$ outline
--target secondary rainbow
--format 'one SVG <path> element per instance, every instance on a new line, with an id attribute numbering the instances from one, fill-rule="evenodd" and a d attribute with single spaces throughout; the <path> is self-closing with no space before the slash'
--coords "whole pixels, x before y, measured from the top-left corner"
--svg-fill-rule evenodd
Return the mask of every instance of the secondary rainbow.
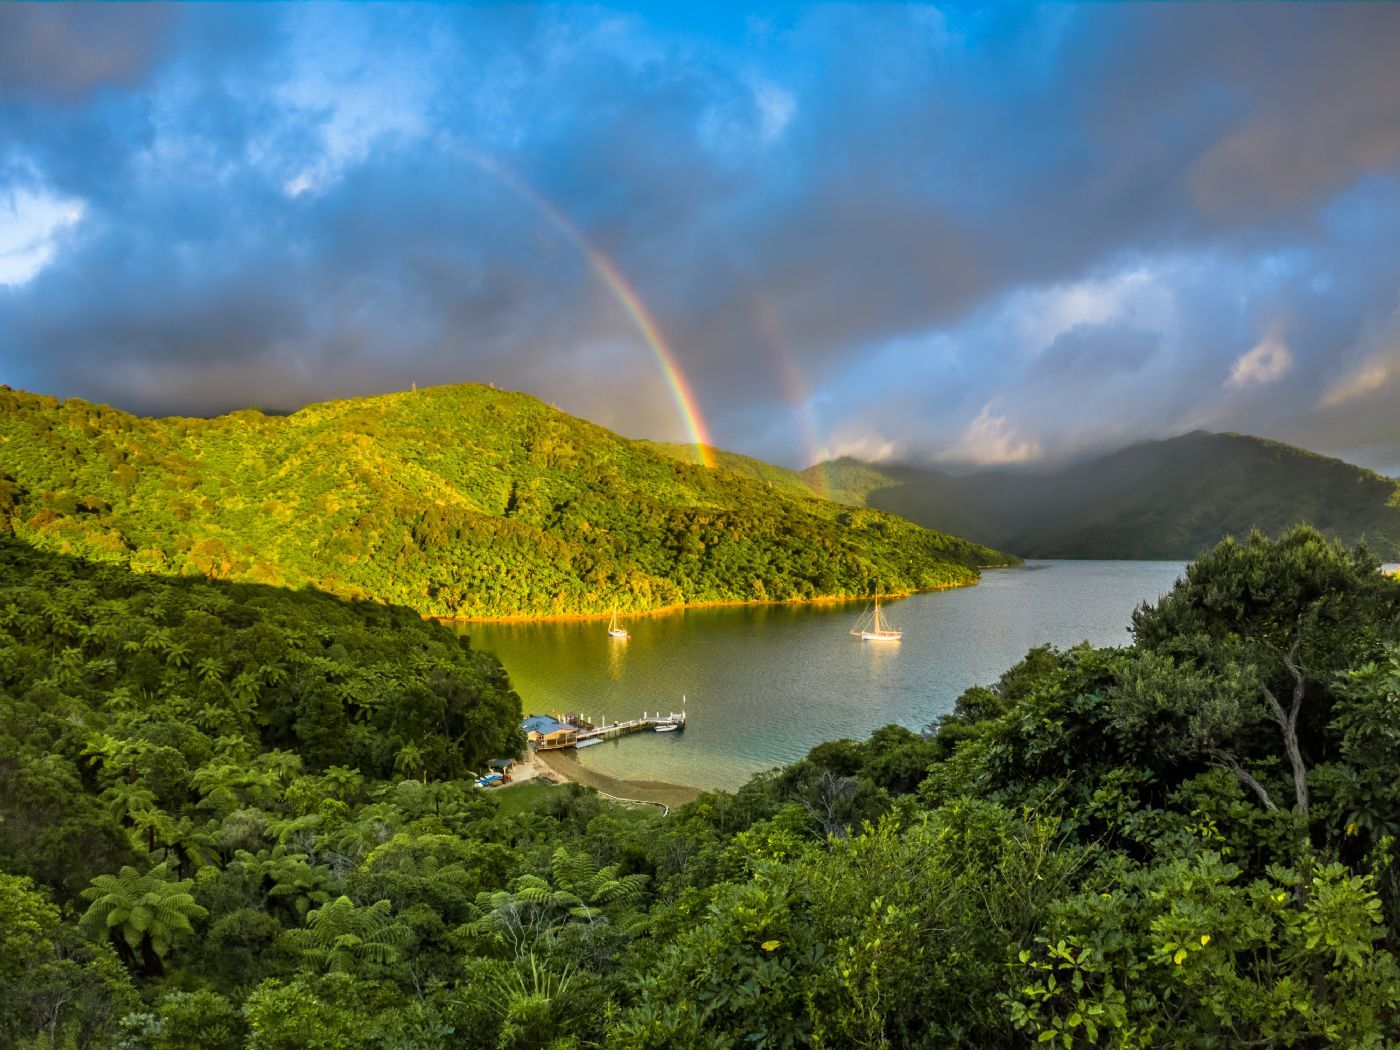
<path id="1" fill-rule="evenodd" d="M 465 153 L 480 167 L 530 203 L 581 249 L 593 271 L 609 289 L 632 321 L 658 362 L 695 449 L 698 463 L 710 469 L 715 466 L 712 441 L 694 393 L 679 366 L 675 355 L 640 298 L 615 265 L 585 237 L 582 231 L 570 218 L 532 187 L 494 160 L 473 150 L 465 149 Z"/>
<path id="2" fill-rule="evenodd" d="M 748 298 L 754 325 L 777 364 L 788 402 L 799 422 L 806 447 L 807 465 L 810 471 L 809 486 L 821 497 L 830 499 L 831 487 L 825 463 L 826 457 L 820 437 L 820 429 L 816 415 L 811 391 L 784 336 L 776 314 L 767 300 L 755 294 L 750 294 Z"/>

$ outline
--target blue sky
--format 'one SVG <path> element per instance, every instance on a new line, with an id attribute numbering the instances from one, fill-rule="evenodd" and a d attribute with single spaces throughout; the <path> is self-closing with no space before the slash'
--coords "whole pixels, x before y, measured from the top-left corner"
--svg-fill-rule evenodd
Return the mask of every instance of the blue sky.
<path id="1" fill-rule="evenodd" d="M 968 465 L 1031 466 L 1200 427 L 1267 434 L 1400 474 L 1400 6 L 1314 5 L 932 5 L 644 7 L 46 5 L 0 6 L 0 383 L 151 412 L 209 413 L 252 404 L 278 410 L 325 398 L 471 379 L 520 389 L 632 435 L 679 439 L 686 434 L 659 368 L 632 321 L 571 239 L 510 182 L 543 196 L 625 275 L 666 335 L 720 445 L 794 465 L 840 452 Z"/>

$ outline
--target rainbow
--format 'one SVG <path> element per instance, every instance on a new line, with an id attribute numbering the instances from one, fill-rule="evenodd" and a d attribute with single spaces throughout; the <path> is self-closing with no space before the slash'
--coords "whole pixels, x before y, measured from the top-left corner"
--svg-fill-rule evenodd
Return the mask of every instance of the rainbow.
<path id="1" fill-rule="evenodd" d="M 614 265 L 580 236 L 579 241 L 593 269 L 613 292 L 640 332 L 657 359 L 695 447 L 698 463 L 708 468 L 714 468 L 713 444 L 693 391 L 680 370 L 674 355 L 635 291 L 625 280 Z"/>
<path id="2" fill-rule="evenodd" d="M 714 468 L 713 443 L 693 390 L 680 368 L 676 356 L 637 293 L 613 263 L 586 238 L 582 230 L 566 215 L 531 186 L 489 157 L 467 148 L 464 153 L 478 166 L 532 205 L 581 250 L 594 273 L 607 286 L 629 317 L 657 360 L 695 449 L 698 464 L 708 468 Z"/>
<path id="3" fill-rule="evenodd" d="M 810 389 L 797 365 L 795 357 L 782 333 L 780 322 L 769 303 L 755 294 L 750 294 L 749 301 L 754 323 L 777 364 L 789 403 L 798 420 L 806 446 L 807 465 L 813 469 L 812 489 L 821 497 L 830 498 L 830 484 L 824 465 L 824 451 L 820 437 L 820 429 L 813 405 L 813 399 Z"/>

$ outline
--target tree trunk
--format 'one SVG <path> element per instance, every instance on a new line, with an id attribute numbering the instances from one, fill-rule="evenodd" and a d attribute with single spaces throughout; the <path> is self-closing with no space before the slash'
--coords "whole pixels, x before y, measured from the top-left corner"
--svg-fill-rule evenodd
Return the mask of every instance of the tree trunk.
<path id="1" fill-rule="evenodd" d="M 1296 806 L 1299 813 L 1306 816 L 1310 808 L 1310 794 L 1306 777 L 1307 772 L 1298 742 L 1297 726 L 1306 693 L 1306 681 L 1304 673 L 1296 658 L 1301 642 L 1300 637 L 1281 658 L 1293 681 L 1293 689 L 1290 707 L 1286 712 L 1268 685 L 1263 687 L 1264 695 L 1281 730 L 1284 744 L 1291 768 L 1295 788 Z"/>
<path id="2" fill-rule="evenodd" d="M 1277 807 L 1266 789 L 1255 777 L 1242 767 L 1234 756 L 1222 750 L 1212 749 L 1209 753 L 1212 766 L 1230 771 L 1243 784 L 1254 792 L 1268 811 L 1277 811 Z"/>
<path id="3" fill-rule="evenodd" d="M 113 929 L 109 934 L 109 939 L 116 951 L 119 959 L 128 969 L 135 969 L 137 960 L 135 954 L 130 946 L 117 930 Z"/>
<path id="4" fill-rule="evenodd" d="M 1285 728 L 1285 742 L 1293 772 L 1297 805 L 1300 813 L 1307 816 L 1310 806 L 1310 794 L 1306 778 L 1306 770 L 1298 743 L 1297 726 L 1305 694 L 1305 680 L 1302 670 L 1294 661 L 1291 656 L 1284 661 L 1294 679 L 1294 686 L 1292 702 Z"/>
<path id="5" fill-rule="evenodd" d="M 154 949 L 149 935 L 144 935 L 140 944 L 140 948 L 143 964 L 143 968 L 146 975 L 152 977 L 164 977 L 164 967 L 161 959 Z"/>

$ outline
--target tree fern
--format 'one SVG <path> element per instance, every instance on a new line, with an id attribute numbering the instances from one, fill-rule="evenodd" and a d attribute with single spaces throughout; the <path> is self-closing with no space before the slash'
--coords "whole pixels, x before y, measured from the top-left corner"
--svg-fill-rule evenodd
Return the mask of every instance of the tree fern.
<path id="1" fill-rule="evenodd" d="M 302 952 L 303 966 L 324 972 L 356 974 L 373 965 L 387 966 L 397 961 L 403 947 L 411 937 L 410 929 L 393 919 L 389 900 L 381 900 L 367 906 L 356 906 L 347 896 L 342 896 L 307 914 L 307 926 L 288 934 Z"/>
<path id="2" fill-rule="evenodd" d="M 175 940 L 193 933 L 193 923 L 208 913 L 189 893 L 192 884 L 189 880 L 171 881 L 167 864 L 161 863 L 144 874 L 129 866 L 123 867 L 118 875 L 99 875 L 80 896 L 91 902 L 80 922 L 82 930 L 92 937 L 108 936 L 124 961 L 151 976 L 164 974 L 163 958 Z"/>

